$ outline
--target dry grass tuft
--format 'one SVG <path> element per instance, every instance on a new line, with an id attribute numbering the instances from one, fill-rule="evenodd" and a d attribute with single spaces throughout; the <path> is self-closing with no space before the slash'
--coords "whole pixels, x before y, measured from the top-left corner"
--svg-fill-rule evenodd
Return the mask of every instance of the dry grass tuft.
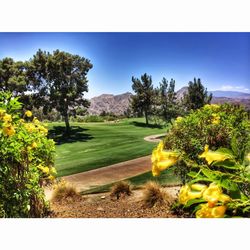
<path id="1" fill-rule="evenodd" d="M 151 181 L 149 182 L 147 182 L 144 187 L 142 200 L 145 207 L 151 208 L 156 205 L 165 205 L 169 206 L 173 201 L 173 198 L 165 191 L 163 189 L 158 183 Z"/>
<path id="2" fill-rule="evenodd" d="M 112 199 L 113 198 L 116 197 L 118 200 L 120 197 L 124 197 L 126 195 L 131 195 L 132 191 L 131 192 L 132 188 L 130 184 L 131 183 L 129 183 L 125 181 L 122 181 L 115 183 L 112 188 L 111 191 L 110 195 Z"/>
<path id="3" fill-rule="evenodd" d="M 70 201 L 77 200 L 81 198 L 81 195 L 77 192 L 75 187 L 71 184 L 67 183 L 67 182 L 63 180 L 61 181 L 60 181 L 56 184 L 53 187 L 52 201 L 55 202 Z"/>

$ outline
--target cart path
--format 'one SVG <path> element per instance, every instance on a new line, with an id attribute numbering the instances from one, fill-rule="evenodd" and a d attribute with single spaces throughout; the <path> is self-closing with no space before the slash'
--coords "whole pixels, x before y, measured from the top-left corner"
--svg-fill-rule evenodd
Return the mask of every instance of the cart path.
<path id="1" fill-rule="evenodd" d="M 126 161 L 105 167 L 84 172 L 62 177 L 62 179 L 71 184 L 76 188 L 78 192 L 82 192 L 95 187 L 104 185 L 119 181 L 147 172 L 151 170 L 151 155 L 146 156 L 127 161 Z M 162 135 L 155 135 L 148 137 L 143 138 L 148 141 L 155 142 L 161 141 L 157 138 Z M 47 199 L 50 199 L 52 194 L 52 190 L 46 189 L 45 191 Z"/>
<path id="2" fill-rule="evenodd" d="M 78 191 L 82 191 L 98 186 L 108 184 L 114 182 L 134 176 L 151 170 L 151 163 L 150 156 L 147 156 L 123 162 L 93 170 L 68 176 L 61 178 L 65 180 L 70 183 L 71 183 L 76 187 Z"/>

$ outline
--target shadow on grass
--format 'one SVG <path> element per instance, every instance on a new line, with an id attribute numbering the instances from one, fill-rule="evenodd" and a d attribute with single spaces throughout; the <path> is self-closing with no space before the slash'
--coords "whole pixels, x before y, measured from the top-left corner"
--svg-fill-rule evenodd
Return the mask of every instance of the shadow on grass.
<path id="1" fill-rule="evenodd" d="M 149 124 L 147 125 L 146 123 L 134 121 L 130 123 L 133 125 L 139 127 L 155 128 L 163 129 L 161 128 L 165 127 L 163 125 L 155 124 Z"/>
<path id="2" fill-rule="evenodd" d="M 49 130 L 48 138 L 49 136 L 49 138 L 54 140 L 56 143 L 58 145 L 66 143 L 80 142 L 84 142 L 95 138 L 91 135 L 83 132 L 89 130 L 78 126 L 71 126 L 69 134 L 65 134 L 65 127 L 63 126 L 56 126 L 52 128 L 54 129 Z"/>

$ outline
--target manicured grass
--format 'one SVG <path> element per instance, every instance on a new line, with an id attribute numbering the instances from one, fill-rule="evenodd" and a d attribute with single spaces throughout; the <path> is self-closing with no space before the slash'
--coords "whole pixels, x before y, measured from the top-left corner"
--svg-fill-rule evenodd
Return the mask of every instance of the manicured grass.
<path id="1" fill-rule="evenodd" d="M 139 118 L 127 119 L 122 120 L 118 123 L 71 123 L 71 133 L 69 137 L 64 136 L 64 123 L 49 123 L 49 137 L 54 139 L 56 142 L 56 168 L 58 172 L 58 177 L 86 171 L 103 167 L 120 162 L 151 154 L 152 150 L 155 146 L 155 143 L 146 142 L 143 138 L 149 135 L 165 133 L 167 131 L 167 127 L 152 125 L 148 127 L 144 125 L 144 120 Z"/>
<path id="2" fill-rule="evenodd" d="M 170 168 L 162 172 L 160 176 L 156 177 L 153 177 L 151 171 L 146 173 L 141 174 L 124 180 L 131 182 L 130 183 L 133 185 L 134 189 L 140 188 L 144 184 L 149 181 L 155 181 L 164 186 L 178 185 L 182 183 L 181 182 L 177 175 L 174 172 L 174 168 Z M 89 194 L 106 192 L 110 191 L 111 188 L 116 182 L 105 185 L 96 187 L 82 192 L 82 194 Z"/>

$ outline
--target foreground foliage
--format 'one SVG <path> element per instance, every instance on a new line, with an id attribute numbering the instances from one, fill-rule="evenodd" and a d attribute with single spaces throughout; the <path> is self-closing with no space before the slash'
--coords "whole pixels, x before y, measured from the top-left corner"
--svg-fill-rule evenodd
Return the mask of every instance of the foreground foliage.
<path id="1" fill-rule="evenodd" d="M 54 176 L 56 172 L 53 166 L 54 162 L 54 141 L 47 139 L 47 129 L 32 115 L 31 111 L 26 111 L 24 115 L 20 115 L 21 104 L 16 98 L 12 98 L 10 94 L 2 92 L 0 94 L 0 160 L 0 217 L 44 217 L 48 211 L 49 205 L 46 201 L 42 186 L 54 180 Z"/>
<path id="2" fill-rule="evenodd" d="M 216 218 L 240 216 L 241 217 L 250 217 L 250 166 L 249 139 L 250 133 L 249 122 L 246 113 L 240 108 L 227 105 L 220 106 L 214 105 L 206 105 L 204 108 L 192 113 L 185 118 L 178 118 L 163 143 L 162 141 L 153 152 L 152 157 L 153 166 L 152 171 L 155 177 L 162 171 L 174 165 L 178 167 L 184 184 L 180 190 L 179 199 L 174 208 L 177 211 L 187 212 L 191 217 L 195 216 L 198 218 Z M 213 150 L 209 150 L 210 146 Z"/>

